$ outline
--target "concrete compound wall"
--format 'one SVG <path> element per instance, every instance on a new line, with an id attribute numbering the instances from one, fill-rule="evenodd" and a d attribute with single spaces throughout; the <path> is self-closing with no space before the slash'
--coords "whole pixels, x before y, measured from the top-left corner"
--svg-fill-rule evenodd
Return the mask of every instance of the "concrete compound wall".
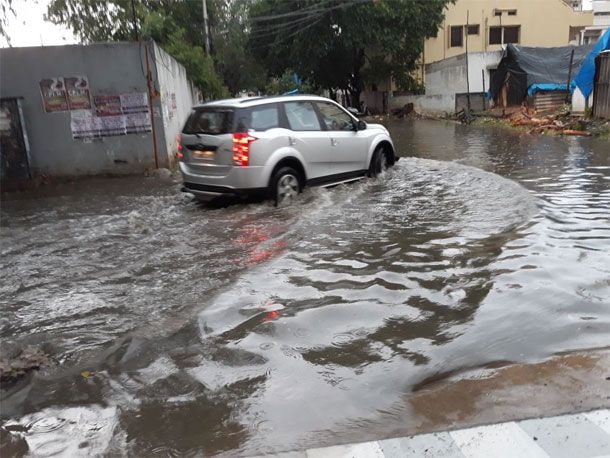
<path id="1" fill-rule="evenodd" d="M 153 98 L 153 120 L 156 130 L 159 166 L 168 166 L 176 134 L 194 102 L 184 69 L 172 58 L 151 43 L 100 43 L 102 44 L 0 49 L 0 97 L 23 97 L 25 123 L 30 146 L 32 175 L 46 174 L 56 176 L 139 173 L 155 166 L 152 132 L 82 139 L 74 139 L 72 135 L 70 111 L 54 112 L 49 113 L 44 110 L 39 82 L 46 78 L 84 76 L 88 77 L 91 99 L 96 95 L 115 95 L 129 93 L 147 93 L 146 68 L 146 46 L 148 46 L 151 69 L 155 85 L 160 94 L 176 93 L 176 106 L 174 115 L 165 122 L 163 105 L 166 101 L 161 97 Z M 163 56 L 163 60 L 168 68 L 157 71 L 159 56 Z"/>
<path id="2" fill-rule="evenodd" d="M 396 108 L 400 108 L 409 103 L 413 103 L 414 109 L 417 113 L 435 115 L 449 113 L 454 113 L 455 109 L 455 94 L 444 94 L 440 95 L 413 95 L 397 96 L 390 98 L 390 109 Z"/>
<path id="3" fill-rule="evenodd" d="M 168 160 L 173 161 L 177 152 L 177 135 L 181 130 L 193 106 L 197 100 L 197 91 L 187 78 L 185 68 L 159 47 L 155 45 L 154 52 L 154 57 L 156 73 L 156 82 L 158 83 L 159 97 L 154 104 L 160 108 L 164 130 L 164 136 L 163 140 Z"/>
<path id="4" fill-rule="evenodd" d="M 471 94 L 480 94 L 489 90 L 490 70 L 495 69 L 500 61 L 502 52 L 492 52 L 472 53 L 468 54 L 468 68 L 469 84 L 467 84 L 466 71 L 466 58 L 464 54 L 433 63 L 426 66 L 425 84 L 425 95 L 409 95 L 390 98 L 390 108 L 398 108 L 403 106 L 407 103 L 413 103 L 415 111 L 424 114 L 431 114 L 435 115 L 456 112 L 456 94 L 465 94 L 469 85 Z M 485 81 L 483 81 L 482 71 L 485 75 Z"/>
<path id="5" fill-rule="evenodd" d="M 466 56 L 463 54 L 442 61 L 427 65 L 426 70 L 426 95 L 467 93 L 466 63 Z M 495 69 L 501 60 L 502 52 L 498 51 L 496 52 L 468 53 L 468 72 L 470 92 L 473 93 L 489 91 L 490 74 L 490 70 Z M 483 81 L 482 71 L 485 75 L 485 81 Z"/>

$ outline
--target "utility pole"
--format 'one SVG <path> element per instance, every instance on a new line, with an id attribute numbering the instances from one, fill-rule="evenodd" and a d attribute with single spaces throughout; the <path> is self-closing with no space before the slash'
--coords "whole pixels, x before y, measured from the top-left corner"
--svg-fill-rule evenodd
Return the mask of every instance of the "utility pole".
<path id="1" fill-rule="evenodd" d="M 135 37 L 135 41 L 139 41 L 139 33 L 138 29 L 136 13 L 135 6 L 135 0 L 131 0 L 132 18 L 133 28 Z"/>
<path id="2" fill-rule="evenodd" d="M 568 103 L 571 101 L 571 91 L 570 87 L 572 74 L 572 69 L 574 57 L 574 49 L 572 49 L 571 52 L 570 59 L 569 63 L 568 76 L 566 87 L 567 91 L 565 102 Z"/>
<path id="3" fill-rule="evenodd" d="M 467 10 L 465 41 L 466 73 L 467 97 L 467 109 L 469 114 L 471 110 L 470 90 L 469 79 L 469 69 L 468 46 L 468 39 L 469 17 L 469 10 Z"/>
<path id="4" fill-rule="evenodd" d="M 207 0 L 202 0 L 203 13 L 204 25 L 204 39 L 205 51 L 208 56 L 210 55 L 210 49 L 209 28 L 207 8 Z"/>
<path id="5" fill-rule="evenodd" d="M 145 50 L 146 75 L 148 96 L 150 120 L 151 120 L 151 126 L 155 167 L 157 170 L 159 167 L 157 141 L 153 103 L 153 98 L 155 95 L 154 83 L 150 65 L 148 43 L 153 43 L 154 47 L 154 41 L 150 40 L 149 42 L 139 43 L 138 46 L 144 46 Z"/>

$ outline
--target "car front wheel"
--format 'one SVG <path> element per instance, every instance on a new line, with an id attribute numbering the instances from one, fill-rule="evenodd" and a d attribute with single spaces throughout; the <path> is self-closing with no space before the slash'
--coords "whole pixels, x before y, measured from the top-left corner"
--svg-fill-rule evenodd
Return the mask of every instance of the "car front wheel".
<path id="1" fill-rule="evenodd" d="M 289 205 L 293 202 L 301 191 L 302 186 L 300 181 L 299 174 L 292 167 L 281 167 L 274 175 L 271 181 L 271 193 L 277 207 L 281 207 Z"/>
<path id="2" fill-rule="evenodd" d="M 387 170 L 390 164 L 389 164 L 387 155 L 382 147 L 378 147 L 375 151 L 371 160 L 369 168 L 369 177 L 375 177 L 379 175 Z"/>

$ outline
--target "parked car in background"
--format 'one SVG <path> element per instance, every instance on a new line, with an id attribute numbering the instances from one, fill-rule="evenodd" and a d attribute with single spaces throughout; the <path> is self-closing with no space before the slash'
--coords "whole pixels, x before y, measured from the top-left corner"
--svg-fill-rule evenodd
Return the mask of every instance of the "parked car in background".
<path id="1" fill-rule="evenodd" d="M 290 204 L 305 186 L 327 186 L 356 180 L 366 176 L 376 176 L 398 160 L 387 128 L 377 124 L 368 124 L 358 119 L 332 100 L 314 96 L 281 96 L 223 100 L 196 106 L 186 122 L 179 140 L 180 169 L 184 180 L 183 190 L 205 200 L 225 195 L 244 195 L 254 193 L 263 193 L 273 199 L 278 206 Z"/>

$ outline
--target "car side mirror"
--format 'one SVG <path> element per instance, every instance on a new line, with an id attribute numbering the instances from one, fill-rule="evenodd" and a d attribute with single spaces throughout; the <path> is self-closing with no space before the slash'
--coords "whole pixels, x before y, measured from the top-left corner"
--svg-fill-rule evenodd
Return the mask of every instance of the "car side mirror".
<path id="1" fill-rule="evenodd" d="M 367 125 L 365 121 L 361 120 L 359 120 L 357 124 L 357 131 L 364 130 L 367 128 Z"/>

